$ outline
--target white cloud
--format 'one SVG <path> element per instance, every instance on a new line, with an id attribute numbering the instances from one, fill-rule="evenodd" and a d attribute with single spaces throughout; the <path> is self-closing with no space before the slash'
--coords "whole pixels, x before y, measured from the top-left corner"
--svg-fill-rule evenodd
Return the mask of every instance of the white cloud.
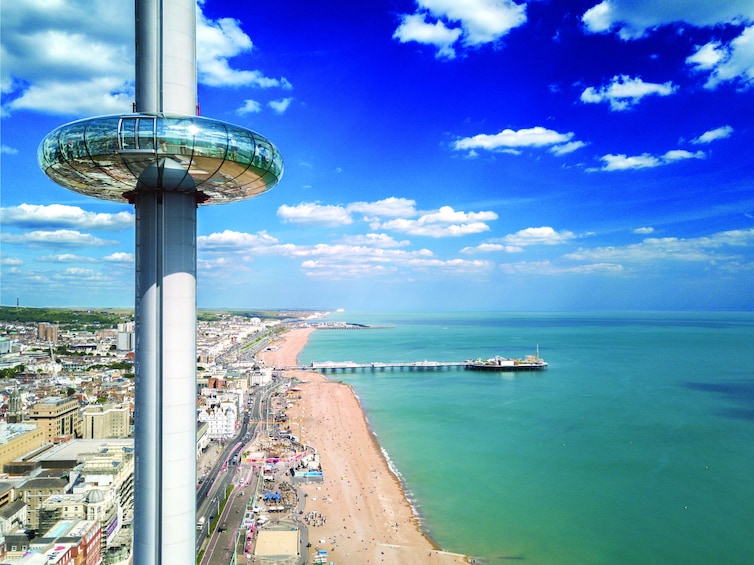
<path id="1" fill-rule="evenodd" d="M 582 21 L 585 25 L 588 31 L 592 33 L 600 33 L 609 31 L 613 23 L 611 18 L 609 2 L 603 1 L 586 11 L 582 17 Z"/>
<path id="2" fill-rule="evenodd" d="M 616 31 L 623 40 L 636 39 L 663 25 L 689 25 L 701 28 L 720 28 L 724 26 L 740 26 L 754 21 L 754 3 L 749 0 L 677 0 L 662 2 L 637 2 L 633 0 L 605 0 L 585 12 L 582 19 L 586 30 L 592 33 L 604 33 Z M 698 71 L 711 71 L 705 87 L 713 89 L 723 82 L 739 82 L 745 89 L 754 85 L 754 25 L 744 29 L 739 36 L 725 42 L 713 41 L 697 48 L 696 52 L 685 60 Z"/>
<path id="3" fill-rule="evenodd" d="M 710 27 L 725 23 L 734 24 L 754 20 L 754 6 L 750 0 L 676 0 L 665 2 L 637 2 L 633 0 L 605 0 L 586 11 L 582 17 L 586 30 L 592 33 L 603 33 L 616 30 L 622 39 L 627 40 L 641 38 L 648 31 L 664 25 L 683 23 L 698 27 Z"/>
<path id="4" fill-rule="evenodd" d="M 12 155 L 16 155 L 18 152 L 18 150 L 12 147 L 5 145 L 0 145 L 0 154 Z"/>
<path id="5" fill-rule="evenodd" d="M 460 139 L 454 143 L 454 149 L 461 150 L 485 149 L 491 151 L 513 148 L 528 147 L 539 147 L 550 146 L 554 148 L 577 142 L 572 142 L 573 132 L 561 133 L 539 126 L 517 130 L 505 129 L 496 134 L 478 134 L 474 136 Z"/>
<path id="6" fill-rule="evenodd" d="M 12 257 L 0 256 L 0 265 L 14 267 L 16 267 L 24 265 L 24 261 L 18 258 Z"/>
<path id="7" fill-rule="evenodd" d="M 261 112 L 261 104 L 257 101 L 250 99 L 244 100 L 244 105 L 236 110 L 236 113 L 240 115 L 244 115 L 252 113 L 257 113 Z"/>
<path id="8" fill-rule="evenodd" d="M 465 0 L 460 2 L 456 0 L 418 0 L 417 3 L 420 8 L 428 10 L 434 17 L 445 18 L 450 21 L 459 23 L 463 31 L 464 43 L 474 45 L 492 42 L 507 34 L 510 30 L 526 23 L 526 4 L 517 4 L 510 0 Z"/>
<path id="9" fill-rule="evenodd" d="M 197 267 L 203 276 L 212 276 L 216 278 L 226 278 L 230 269 L 235 273 L 251 271 L 245 263 L 249 261 L 248 257 L 243 257 L 240 263 L 236 257 L 217 256 L 210 259 L 204 258 L 198 258 L 197 263 Z"/>
<path id="10" fill-rule="evenodd" d="M 331 226 L 345 225 L 353 223 L 350 213 L 344 208 L 340 206 L 325 205 L 321 205 L 314 203 L 302 203 L 295 206 L 282 205 L 278 208 L 277 215 L 284 222 L 302 224 L 326 225 Z"/>
<path id="11" fill-rule="evenodd" d="M 643 98 L 650 95 L 667 96 L 674 93 L 678 88 L 669 81 L 661 84 L 644 82 L 640 77 L 632 78 L 625 75 L 614 76 L 609 85 L 598 88 L 588 87 L 582 93 L 580 98 L 583 103 L 596 103 L 609 102 L 611 110 L 618 111 L 625 110 L 637 104 Z"/>
<path id="12" fill-rule="evenodd" d="M 130 253 L 122 252 L 117 252 L 103 257 L 104 262 L 119 263 L 125 263 L 130 264 L 135 262 L 134 254 Z"/>
<path id="13" fill-rule="evenodd" d="M 514 253 L 523 252 L 523 248 L 519 246 L 505 245 L 497 243 L 483 243 L 473 247 L 465 247 L 460 250 L 460 253 L 467 254 L 474 254 L 496 252 Z"/>
<path id="14" fill-rule="evenodd" d="M 100 77 L 89 80 L 63 82 L 55 77 L 45 80 L 40 80 L 29 86 L 17 97 L 4 106 L 3 110 L 5 114 L 20 110 L 26 110 L 52 114 L 76 116 L 90 114 L 106 114 L 130 112 L 134 94 L 134 90 L 130 83 L 123 82 L 119 77 Z"/>
<path id="15" fill-rule="evenodd" d="M 35 259 L 37 261 L 47 263 L 74 263 L 78 264 L 87 263 L 99 263 L 103 261 L 107 263 L 124 264 L 134 264 L 134 254 L 126 252 L 116 252 L 100 258 L 78 255 L 70 253 L 62 253 L 43 256 Z"/>
<path id="16" fill-rule="evenodd" d="M 253 234 L 228 230 L 218 233 L 213 233 L 207 236 L 201 236 L 197 237 L 197 246 L 200 251 L 205 252 L 228 252 L 256 250 L 263 247 L 267 247 L 279 244 L 278 240 L 264 231 Z"/>
<path id="17" fill-rule="evenodd" d="M 632 170 L 637 169 L 652 168 L 683 160 L 694 159 L 704 159 L 706 156 L 703 151 L 698 151 L 694 153 L 684 150 L 671 150 L 660 156 L 654 156 L 647 153 L 635 156 L 628 156 L 624 154 L 609 154 L 605 155 L 600 158 L 605 165 L 599 169 L 589 169 L 589 171 L 599 170 L 606 171 Z"/>
<path id="18" fill-rule="evenodd" d="M 6 114 L 21 109 L 60 114 L 92 114 L 130 111 L 130 103 L 133 99 L 133 8 L 123 3 L 100 0 L 94 0 L 87 2 L 55 2 L 54 6 L 44 2 L 12 2 L 3 4 L 3 46 L 2 85 L 5 101 L 2 111 Z"/>
<path id="19" fill-rule="evenodd" d="M 475 212 L 469 212 L 455 211 L 451 206 L 443 206 L 438 211 L 429 213 L 422 216 L 420 220 L 426 223 L 451 223 L 473 221 L 488 221 L 498 219 L 498 215 L 494 212 L 489 211 Z"/>
<path id="20" fill-rule="evenodd" d="M 77 267 L 72 267 L 59 272 L 52 275 L 52 279 L 56 280 L 76 282 L 78 284 L 104 280 L 105 278 L 102 273 L 89 269 Z"/>
<path id="21" fill-rule="evenodd" d="M 415 208 L 415 201 L 410 199 L 394 197 L 390 197 L 385 199 L 373 202 L 356 202 L 352 203 L 347 206 L 348 211 L 365 214 L 370 216 L 389 217 L 412 217 L 418 214 Z"/>
<path id="22" fill-rule="evenodd" d="M 513 234 L 506 235 L 501 241 L 506 244 L 518 247 L 523 247 L 533 245 L 557 245 L 565 243 L 577 237 L 574 233 L 567 230 L 563 230 L 559 232 L 548 226 L 541 227 L 532 227 L 521 230 Z"/>
<path id="23" fill-rule="evenodd" d="M 67 227 L 81 229 L 113 230 L 118 231 L 134 228 L 134 217 L 133 213 L 125 211 L 113 214 L 88 212 L 76 206 L 55 204 L 49 205 L 34 205 L 25 203 L 15 207 L 0 208 L 0 222 L 7 226 L 15 226 L 24 228 L 45 227 Z"/>
<path id="24" fill-rule="evenodd" d="M 253 44 L 249 36 L 241 29 L 239 21 L 231 18 L 209 19 L 204 16 L 200 3 L 197 13 L 197 44 L 201 46 L 197 51 L 197 66 L 198 80 L 204 84 L 217 87 L 230 86 L 253 86 L 263 88 L 277 87 L 290 88 L 290 83 L 284 78 L 278 79 L 267 77 L 259 70 L 233 69 L 228 60 L 241 54 L 253 50 Z"/>
<path id="25" fill-rule="evenodd" d="M 587 143 L 580 141 L 573 141 L 565 144 L 552 146 L 549 151 L 555 155 L 560 156 L 568 154 L 573 152 L 585 146 Z"/>
<path id="26" fill-rule="evenodd" d="M 53 246 L 76 247 L 97 247 L 117 244 L 119 242 L 111 240 L 105 240 L 88 234 L 84 234 L 74 230 L 62 230 L 52 231 L 38 230 L 21 234 L 12 234 L 4 233 L 0 234 L 0 241 L 7 243 L 18 244 L 22 244 L 32 246 L 44 246 L 48 245 Z"/>
<path id="27" fill-rule="evenodd" d="M 470 222 L 462 224 L 441 225 L 439 224 L 426 224 L 421 222 L 421 217 L 417 220 L 399 219 L 393 220 L 379 224 L 372 224 L 373 229 L 377 228 L 407 233 L 413 235 L 438 238 L 449 237 L 457 237 L 489 231 L 489 226 L 483 222 Z"/>
<path id="28" fill-rule="evenodd" d="M 385 230 L 432 237 L 454 237 L 487 231 L 489 227 L 486 222 L 497 219 L 497 214 L 491 211 L 473 212 L 456 211 L 449 206 L 444 206 L 437 210 L 420 213 L 415 210 L 415 201 L 402 198 L 392 197 L 372 202 L 356 202 L 343 206 L 323 205 L 316 203 L 302 203 L 296 206 L 281 205 L 276 213 L 282 221 L 291 223 L 332 226 L 347 225 L 354 223 L 353 214 L 363 214 L 362 219 L 369 223 L 371 230 Z M 385 221 L 382 218 L 394 218 Z"/>
<path id="29" fill-rule="evenodd" d="M 644 235 L 649 234 L 654 232 L 654 228 L 652 227 L 638 227 L 640 228 L 636 228 L 631 232 L 635 234 Z"/>
<path id="30" fill-rule="evenodd" d="M 427 23 L 424 14 L 414 14 L 412 15 L 403 15 L 401 23 L 393 34 L 393 38 L 398 40 L 402 43 L 413 41 L 424 44 L 434 45 L 438 50 L 436 56 L 440 58 L 453 59 L 456 55 L 455 49 L 452 46 L 457 40 L 461 34 L 461 30 L 447 28 L 444 23 L 438 21 L 434 23 Z"/>
<path id="31" fill-rule="evenodd" d="M 411 41 L 432 45 L 438 49 L 437 58 L 453 59 L 456 55 L 454 45 L 461 37 L 463 45 L 474 46 L 497 41 L 511 30 L 526 23 L 526 4 L 517 4 L 511 0 L 465 0 L 460 2 L 456 0 L 417 0 L 417 10 L 414 14 L 401 16 L 401 23 L 392 36 L 403 43 Z"/>
<path id="32" fill-rule="evenodd" d="M 36 259 L 37 261 L 47 263 L 92 263 L 96 261 L 96 258 L 78 255 L 70 253 L 62 253 L 43 256 Z"/>
<path id="33" fill-rule="evenodd" d="M 730 137 L 734 131 L 732 127 L 728 125 L 726 125 L 705 132 L 701 135 L 690 142 L 693 144 L 707 144 L 720 139 L 724 139 Z"/>
<path id="34" fill-rule="evenodd" d="M 383 222 L 374 221 L 371 225 L 371 229 L 380 229 L 436 238 L 449 237 L 455 237 L 484 232 L 490 229 L 486 222 L 496 220 L 499 216 L 494 212 L 489 211 L 477 212 L 468 212 L 456 211 L 449 206 L 444 206 L 433 212 L 428 212 L 415 219 L 399 218 Z"/>
<path id="35" fill-rule="evenodd" d="M 405 247 L 411 244 L 408 240 L 403 240 L 399 241 L 387 234 L 368 233 L 363 235 L 356 235 L 346 236 L 342 238 L 342 243 L 351 246 L 367 246 L 385 248 Z"/>
<path id="36" fill-rule="evenodd" d="M 571 266 L 567 266 L 554 264 L 550 261 L 541 261 L 537 262 L 528 262 L 506 263 L 500 265 L 500 270 L 507 274 L 514 275 L 524 274 L 548 276 L 553 275 L 569 274 L 620 273 L 623 269 L 622 265 L 607 263 L 599 263 Z"/>
<path id="37" fill-rule="evenodd" d="M 718 42 L 712 42 L 698 48 L 696 52 L 687 58 L 686 62 L 699 72 L 710 71 L 709 76 L 705 84 L 705 88 L 714 89 L 722 83 L 731 82 L 739 84 L 744 88 L 751 88 L 754 84 L 754 25 L 744 29 L 740 36 L 736 37 L 727 44 L 723 45 Z"/>
<path id="38" fill-rule="evenodd" d="M 694 67 L 694 70 L 703 71 L 714 69 L 727 55 L 727 51 L 720 42 L 714 41 L 697 47 L 696 51 L 686 59 L 686 63 Z"/>
<path id="39" fill-rule="evenodd" d="M 368 234 L 364 236 L 344 237 L 342 243 L 332 244 L 321 243 L 310 245 L 280 244 L 263 234 L 251 234 L 228 231 L 201 238 L 200 249 L 205 255 L 209 252 L 232 254 L 251 252 L 256 256 L 263 255 L 285 257 L 302 260 L 301 268 L 307 276 L 326 279 L 344 279 L 362 276 L 376 276 L 396 273 L 400 271 L 431 272 L 442 272 L 452 274 L 474 273 L 490 270 L 494 265 L 487 261 L 456 259 L 438 260 L 429 249 L 406 250 L 408 242 L 395 240 L 385 234 Z M 216 256 L 211 259 L 200 257 L 199 266 L 205 272 L 244 268 L 237 258 Z"/>
<path id="40" fill-rule="evenodd" d="M 133 3 L 108 0 L 66 1 L 62 0 L 3 2 L 2 65 L 0 69 L 0 84 L 3 94 L 2 115 L 21 110 L 55 114 L 80 116 L 130 112 L 134 98 L 134 16 Z M 239 70 L 231 67 L 229 60 L 252 49 L 253 45 L 236 20 L 225 18 L 213 20 L 204 17 L 201 1 L 197 11 L 197 37 L 202 47 L 197 50 L 198 79 L 205 84 L 218 87 L 246 85 L 289 89 L 292 85 L 284 78 L 268 78 L 259 70 Z"/>
<path id="41" fill-rule="evenodd" d="M 403 198 L 391 197 L 382 200 L 371 202 L 365 202 L 361 201 L 348 204 L 344 206 L 323 205 L 316 203 L 304 203 L 294 206 L 282 205 L 278 210 L 278 216 L 284 222 L 321 225 L 347 225 L 353 223 L 352 214 L 365 214 L 364 220 L 378 222 L 381 217 L 411 217 L 416 216 L 415 201 Z"/>
<path id="42" fill-rule="evenodd" d="M 581 249 L 569 254 L 565 257 L 570 260 L 641 262 L 652 262 L 668 260 L 690 262 L 709 262 L 739 260 L 737 255 L 725 255 L 718 253 L 720 249 L 754 246 L 754 229 L 719 232 L 711 236 L 685 239 L 673 237 L 657 238 L 646 238 L 640 243 L 623 246 L 602 247 L 591 249 Z"/>
<path id="43" fill-rule="evenodd" d="M 649 154 L 645 153 L 637 156 L 628 156 L 624 154 L 610 154 L 604 155 L 601 159 L 605 164 L 600 170 L 606 171 L 627 170 L 632 169 L 651 168 L 659 166 L 661 163 L 659 159 Z"/>
<path id="44" fill-rule="evenodd" d="M 704 159 L 707 155 L 701 150 L 693 153 L 686 150 L 670 150 L 664 154 L 661 158 L 663 162 L 668 163 L 676 161 L 691 159 Z"/>
<path id="45" fill-rule="evenodd" d="M 276 113 L 280 114 L 284 113 L 293 101 L 292 96 L 287 98 L 283 98 L 278 100 L 270 101 L 267 105 L 274 110 Z"/>
<path id="46" fill-rule="evenodd" d="M 401 272 L 441 272 L 454 275 L 460 275 L 478 273 L 490 270 L 494 266 L 490 261 L 455 259 L 444 260 L 436 258 L 427 250 L 409 251 L 393 249 L 388 250 L 368 247 L 332 246 L 319 245 L 306 250 L 312 258 L 303 261 L 301 267 L 307 276 L 320 279 L 337 280 L 368 276 L 390 275 Z"/>

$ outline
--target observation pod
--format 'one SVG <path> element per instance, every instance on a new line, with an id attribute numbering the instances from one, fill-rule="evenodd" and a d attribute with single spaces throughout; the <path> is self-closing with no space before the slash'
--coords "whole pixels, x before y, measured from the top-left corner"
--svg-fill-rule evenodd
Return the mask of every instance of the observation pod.
<path id="1" fill-rule="evenodd" d="M 215 204 L 232 202 L 256 196 L 269 190 L 279 182 L 284 171 L 280 153 L 271 142 L 259 134 L 245 128 L 220 121 L 196 116 L 139 113 L 88 118 L 58 127 L 44 138 L 38 149 L 38 162 L 43 171 L 55 182 L 73 191 L 97 198 L 119 202 L 126 199 L 131 203 L 138 190 L 171 190 L 195 192 L 196 202 L 202 204 Z"/>

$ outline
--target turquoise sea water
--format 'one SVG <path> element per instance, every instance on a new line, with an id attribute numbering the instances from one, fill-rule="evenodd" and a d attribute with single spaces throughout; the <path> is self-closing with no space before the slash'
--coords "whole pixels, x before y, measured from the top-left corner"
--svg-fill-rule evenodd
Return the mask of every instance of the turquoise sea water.
<path id="1" fill-rule="evenodd" d="M 363 331 L 316 331 L 300 357 L 301 361 L 456 361 L 497 355 L 522 357 L 540 347 L 540 354 L 551 365 L 546 372 L 509 374 L 468 372 L 460 370 L 341 373 L 327 376 L 353 385 L 380 442 L 400 474 L 429 533 L 443 549 L 471 554 L 492 565 L 518 560 L 534 565 L 607 564 L 754 564 L 754 313 L 484 314 L 411 314 L 337 313 L 329 319 L 396 327 Z"/>

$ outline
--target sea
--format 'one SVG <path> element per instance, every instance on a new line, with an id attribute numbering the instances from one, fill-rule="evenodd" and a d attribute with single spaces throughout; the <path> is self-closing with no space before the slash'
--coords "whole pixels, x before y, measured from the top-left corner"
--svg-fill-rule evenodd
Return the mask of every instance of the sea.
<path id="1" fill-rule="evenodd" d="M 636 564 L 645 565 L 754 564 L 754 312 L 553 313 L 408 313 L 336 312 L 325 319 L 385 327 L 366 330 L 317 330 L 300 356 L 301 363 L 332 361 L 374 362 L 451 361 L 495 357 L 520 357 L 537 352 L 550 365 L 545 372 L 495 373 L 450 369 L 431 371 L 403 370 L 329 373 L 327 378 L 350 383 L 358 396 L 374 433 L 403 485 L 428 535 L 444 550 L 471 555 L 480 563 L 499 565 L 514 561 L 534 565 Z"/>

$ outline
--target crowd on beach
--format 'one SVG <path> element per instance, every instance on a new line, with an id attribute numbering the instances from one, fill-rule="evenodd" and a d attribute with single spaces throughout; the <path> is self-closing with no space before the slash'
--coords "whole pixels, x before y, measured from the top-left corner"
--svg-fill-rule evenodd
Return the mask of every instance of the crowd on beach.
<path id="1" fill-rule="evenodd" d="M 307 512 L 304 517 L 304 522 L 309 526 L 317 527 L 318 526 L 323 526 L 327 524 L 327 519 L 325 515 L 313 510 L 314 511 Z"/>

